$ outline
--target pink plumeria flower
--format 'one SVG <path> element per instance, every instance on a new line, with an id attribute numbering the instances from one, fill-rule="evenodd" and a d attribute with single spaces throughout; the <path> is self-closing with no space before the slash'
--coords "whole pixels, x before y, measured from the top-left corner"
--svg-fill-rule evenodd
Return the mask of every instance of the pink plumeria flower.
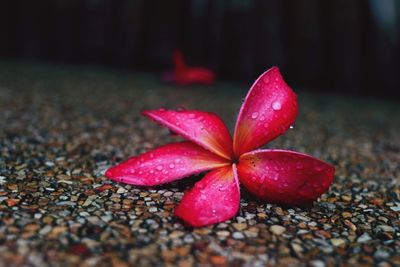
<path id="1" fill-rule="evenodd" d="M 197 110 L 183 110 L 179 111 L 163 109 L 144 111 L 143 114 L 190 141 L 169 144 L 129 159 L 107 170 L 106 177 L 116 181 L 141 186 L 154 186 L 167 183 L 202 172 L 209 171 L 193 188 L 185 193 L 181 202 L 175 210 L 175 214 L 191 226 L 204 226 L 231 219 L 238 211 L 240 200 L 240 183 L 250 192 L 260 199 L 274 203 L 297 206 L 311 203 L 328 190 L 334 176 L 334 167 L 322 161 L 305 154 L 286 150 L 258 148 L 282 134 L 293 124 L 298 112 L 297 96 L 284 81 L 277 67 L 273 67 L 261 75 L 252 86 L 240 110 L 236 123 L 233 140 L 226 126 L 216 114 Z"/>

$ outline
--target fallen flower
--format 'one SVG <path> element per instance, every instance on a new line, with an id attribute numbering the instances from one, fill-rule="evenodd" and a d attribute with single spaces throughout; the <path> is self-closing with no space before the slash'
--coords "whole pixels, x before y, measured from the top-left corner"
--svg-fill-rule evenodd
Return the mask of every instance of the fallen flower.
<path id="1" fill-rule="evenodd" d="M 175 50 L 172 57 L 174 65 L 174 71 L 169 71 L 163 74 L 162 79 L 167 82 L 175 83 L 181 85 L 186 85 L 199 84 L 210 85 L 215 82 L 215 74 L 212 70 L 202 67 L 197 67 L 187 66 L 185 59 L 181 51 Z"/>
<path id="2" fill-rule="evenodd" d="M 183 110 L 177 111 L 164 109 L 144 111 L 144 115 L 184 137 L 190 141 L 169 144 L 129 159 L 107 170 L 106 176 L 120 182 L 143 186 L 154 186 L 174 181 L 195 174 L 210 170 L 193 188 L 184 194 L 181 202 L 175 210 L 175 214 L 192 226 L 204 226 L 227 220 L 234 216 L 238 211 L 240 200 L 239 182 L 250 192 L 260 199 L 276 203 L 290 205 L 302 205 L 310 203 L 328 190 L 334 175 L 334 167 L 320 160 L 304 154 L 287 150 L 271 149 L 256 149 L 285 132 L 294 122 L 298 112 L 297 97 L 283 79 L 277 67 L 273 67 L 261 75 L 252 86 L 240 110 L 236 123 L 233 139 L 225 125 L 216 114 L 195 110 Z"/>

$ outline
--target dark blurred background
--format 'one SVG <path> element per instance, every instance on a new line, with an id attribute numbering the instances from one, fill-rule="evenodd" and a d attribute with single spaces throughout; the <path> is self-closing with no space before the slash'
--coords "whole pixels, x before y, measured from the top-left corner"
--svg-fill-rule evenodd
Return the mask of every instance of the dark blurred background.
<path id="1" fill-rule="evenodd" d="M 390 98 L 399 97 L 400 81 L 400 1 L 392 0 L 306 0 L 250 0 L 246 1 L 202 0 L 113 0 L 0 0 L 0 59 L 103 66 L 128 70 L 157 72 L 171 68 L 171 54 L 174 48 L 182 49 L 190 65 L 205 66 L 215 70 L 220 80 L 249 82 L 272 65 L 279 65 L 290 84 L 322 92 L 334 92 Z"/>

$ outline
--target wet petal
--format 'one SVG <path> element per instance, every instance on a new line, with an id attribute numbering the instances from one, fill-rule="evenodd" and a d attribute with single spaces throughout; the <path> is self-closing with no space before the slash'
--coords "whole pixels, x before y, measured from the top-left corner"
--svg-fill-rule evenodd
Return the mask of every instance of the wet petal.
<path id="1" fill-rule="evenodd" d="M 252 86 L 242 106 L 236 123 L 234 137 L 234 150 L 236 155 L 239 156 L 244 153 L 259 147 L 272 140 L 286 131 L 294 122 L 297 115 L 298 108 L 297 103 L 297 97 L 283 79 L 278 68 L 273 67 L 261 75 Z"/>
<path id="2" fill-rule="evenodd" d="M 307 155 L 292 151 L 278 150 L 255 150 L 257 151 L 247 153 L 241 156 L 238 165 L 238 174 L 243 185 L 252 193 L 259 198 L 270 202 L 282 204 L 297 205 L 307 204 L 315 200 L 322 194 L 327 192 L 333 180 L 335 170 L 334 167 L 322 161 Z"/>
<path id="3" fill-rule="evenodd" d="M 180 135 L 197 144 L 213 152 L 222 157 L 229 159 L 233 156 L 232 148 L 232 139 L 230 134 L 224 123 L 217 115 L 213 113 L 194 110 L 178 110 L 180 111 L 160 109 L 156 110 L 144 111 L 143 114 Z"/>
<path id="4" fill-rule="evenodd" d="M 233 217 L 238 211 L 240 199 L 240 192 L 237 177 L 236 166 L 234 165 L 216 169 L 206 175 L 203 179 L 196 183 L 194 187 L 190 191 L 186 192 L 180 204 L 175 210 L 175 214 L 189 224 L 196 227 L 208 225 L 227 220 Z"/>
<path id="5" fill-rule="evenodd" d="M 175 180 L 218 167 L 230 164 L 227 160 L 220 157 L 190 142 L 185 142 L 175 143 L 166 145 L 140 155 L 132 157 L 126 161 L 108 169 L 105 175 L 109 178 L 116 181 L 131 184 L 145 186 L 152 186 L 167 183 Z"/>

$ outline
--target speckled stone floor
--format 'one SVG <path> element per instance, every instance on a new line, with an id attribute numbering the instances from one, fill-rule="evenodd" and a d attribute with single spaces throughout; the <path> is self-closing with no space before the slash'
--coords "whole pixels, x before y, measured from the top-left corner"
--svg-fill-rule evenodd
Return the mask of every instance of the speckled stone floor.
<path id="1" fill-rule="evenodd" d="M 271 143 L 269 147 L 292 149 L 310 154 L 334 164 L 337 170 L 332 189 L 308 209 L 285 207 L 258 202 L 243 190 L 240 211 L 232 220 L 209 227 L 194 229 L 186 228 L 173 214 L 173 209 L 184 193 L 200 177 L 192 177 L 170 185 L 151 189 L 134 187 L 109 181 L 103 176 L 105 168 L 130 156 L 179 138 L 139 115 L 142 108 L 177 107 L 198 108 L 219 113 L 231 127 L 248 86 L 221 84 L 208 88 L 200 87 L 178 88 L 161 84 L 152 75 L 123 73 L 110 70 L 1 62 L 0 69 L 0 266 L 249 266 L 353 266 L 357 265 L 400 266 L 400 133 L 400 103 L 305 93 L 299 90 L 300 114 L 293 130 Z"/>

